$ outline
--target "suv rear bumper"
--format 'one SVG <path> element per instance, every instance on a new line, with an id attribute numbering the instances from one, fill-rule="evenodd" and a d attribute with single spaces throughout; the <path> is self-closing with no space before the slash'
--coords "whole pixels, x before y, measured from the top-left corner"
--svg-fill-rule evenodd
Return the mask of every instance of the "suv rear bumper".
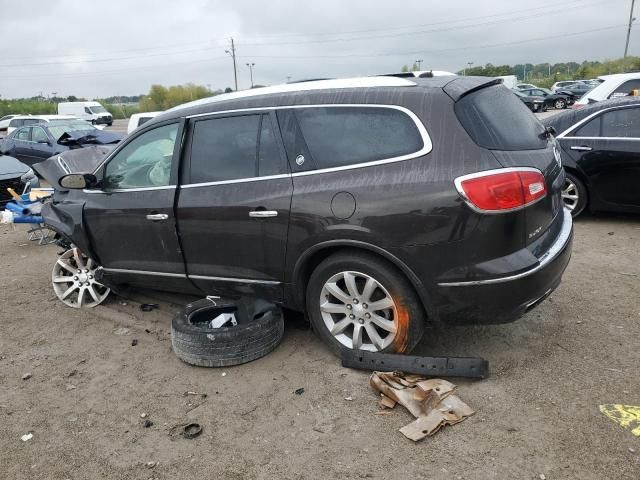
<path id="1" fill-rule="evenodd" d="M 481 323 L 492 324 L 513 322 L 539 304 L 556 289 L 571 257 L 573 234 L 573 224 L 571 214 L 564 210 L 561 226 L 555 240 L 543 254 L 539 256 L 537 264 L 526 270 L 491 278 L 467 281 L 438 283 L 436 290 L 437 304 L 441 306 L 438 310 L 439 319 L 442 323 L 453 324 L 464 324 Z"/>

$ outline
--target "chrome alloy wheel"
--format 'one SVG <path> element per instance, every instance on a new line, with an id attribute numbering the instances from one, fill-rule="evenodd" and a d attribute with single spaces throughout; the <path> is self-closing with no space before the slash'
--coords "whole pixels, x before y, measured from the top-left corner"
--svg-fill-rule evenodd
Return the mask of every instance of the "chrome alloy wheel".
<path id="1" fill-rule="evenodd" d="M 335 274 L 327 280 L 322 289 L 319 301 L 321 316 L 329 333 L 338 341 L 347 348 L 374 351 L 380 351 L 392 344 L 398 329 L 398 313 L 396 305 L 388 291 L 377 281 L 372 277 L 362 273 L 351 271 L 346 271 Z"/>
<path id="2" fill-rule="evenodd" d="M 579 193 L 577 185 L 567 177 L 561 192 L 562 199 L 566 208 L 573 213 L 579 202 Z"/>
<path id="3" fill-rule="evenodd" d="M 86 256 L 76 248 L 72 248 L 61 255 L 54 266 L 52 273 L 52 283 L 55 294 L 65 305 L 75 308 L 94 307 L 105 301 L 111 290 L 95 280 L 95 273 L 99 266 L 91 259 Z"/>

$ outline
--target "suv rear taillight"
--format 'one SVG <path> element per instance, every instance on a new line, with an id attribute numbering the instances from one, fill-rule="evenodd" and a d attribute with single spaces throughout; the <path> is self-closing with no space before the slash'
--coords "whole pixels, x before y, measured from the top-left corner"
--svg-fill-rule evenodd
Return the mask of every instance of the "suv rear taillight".
<path id="1" fill-rule="evenodd" d="M 543 175 L 539 170 L 531 168 L 505 168 L 475 173 L 456 178 L 454 182 L 459 193 L 472 208 L 481 213 L 501 213 L 519 209 L 534 203 L 545 196 L 547 192 L 546 183 Z"/>

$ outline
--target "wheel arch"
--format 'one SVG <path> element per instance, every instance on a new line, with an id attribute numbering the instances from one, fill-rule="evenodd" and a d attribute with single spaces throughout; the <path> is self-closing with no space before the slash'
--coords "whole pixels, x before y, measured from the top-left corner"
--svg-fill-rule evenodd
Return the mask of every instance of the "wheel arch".
<path id="1" fill-rule="evenodd" d="M 424 285 L 415 273 L 400 259 L 383 248 L 366 242 L 355 240 L 330 240 L 315 245 L 304 252 L 298 259 L 293 269 L 292 276 L 292 292 L 294 296 L 294 304 L 304 307 L 305 303 L 305 294 L 309 279 L 313 271 L 323 260 L 336 253 L 350 250 L 370 253 L 383 259 L 389 263 L 406 277 L 420 299 L 422 307 L 428 318 L 433 319 L 434 310 Z"/>

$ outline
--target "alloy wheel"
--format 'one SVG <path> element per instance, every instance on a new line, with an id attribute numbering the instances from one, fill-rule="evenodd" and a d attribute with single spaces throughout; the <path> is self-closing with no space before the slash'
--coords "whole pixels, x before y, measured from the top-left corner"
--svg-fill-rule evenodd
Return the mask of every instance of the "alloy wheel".
<path id="1" fill-rule="evenodd" d="M 384 286 L 371 276 L 356 271 L 344 271 L 334 275 L 325 282 L 319 299 L 321 316 L 328 331 L 338 341 L 347 348 L 374 351 L 380 351 L 391 345 L 396 335 L 398 328 L 398 313 L 395 302 Z"/>
<path id="2" fill-rule="evenodd" d="M 564 204 L 569 211 L 573 212 L 576 208 L 579 202 L 579 191 L 577 185 L 572 181 L 568 178 L 566 178 L 561 194 Z"/>
<path id="3" fill-rule="evenodd" d="M 566 103 L 564 100 L 560 99 L 557 100 L 556 100 L 554 105 L 556 109 L 564 109 L 566 104 Z"/>
<path id="4" fill-rule="evenodd" d="M 92 308 L 103 302 L 110 293 L 110 289 L 95 280 L 95 274 L 99 266 L 76 248 L 72 248 L 61 255 L 54 266 L 52 273 L 52 283 L 55 294 L 65 305 L 75 308 L 87 307 Z"/>

